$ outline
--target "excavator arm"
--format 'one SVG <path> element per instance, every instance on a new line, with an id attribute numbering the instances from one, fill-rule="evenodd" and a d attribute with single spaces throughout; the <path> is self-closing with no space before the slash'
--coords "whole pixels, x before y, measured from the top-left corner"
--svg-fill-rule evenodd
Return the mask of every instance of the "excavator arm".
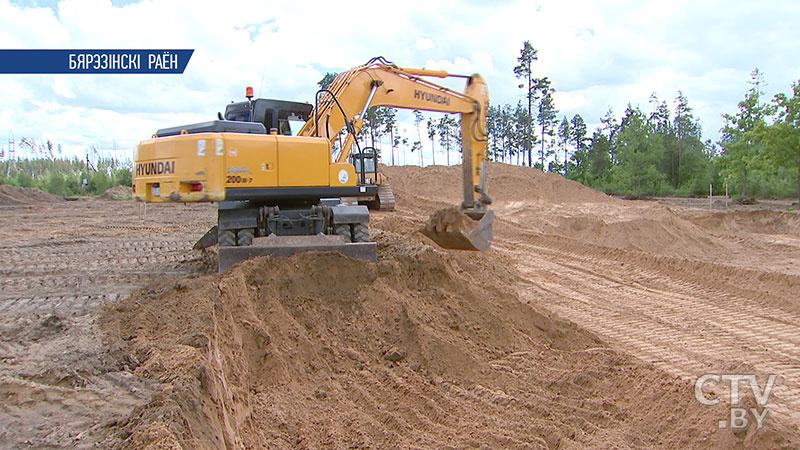
<path id="1" fill-rule="evenodd" d="M 365 65 L 340 73 L 327 89 L 320 90 L 317 94 L 315 110 L 298 134 L 305 136 L 325 137 L 333 143 L 343 127 L 347 130 L 348 135 L 337 158 L 337 163 L 346 161 L 368 108 L 372 106 L 384 106 L 460 114 L 463 157 L 463 200 L 459 209 L 478 223 L 470 230 L 464 229 L 464 222 L 452 213 L 434 215 L 426 228 L 426 234 L 446 248 L 485 250 L 491 242 L 493 213 L 485 207 L 492 202 L 486 191 L 485 166 L 487 144 L 486 125 L 489 98 L 487 84 L 479 74 L 469 76 L 451 75 L 444 71 L 420 69 L 401 68 L 381 58 L 374 58 Z M 430 81 L 430 77 L 441 78 L 456 77 L 467 79 L 464 92 L 458 92 Z"/>

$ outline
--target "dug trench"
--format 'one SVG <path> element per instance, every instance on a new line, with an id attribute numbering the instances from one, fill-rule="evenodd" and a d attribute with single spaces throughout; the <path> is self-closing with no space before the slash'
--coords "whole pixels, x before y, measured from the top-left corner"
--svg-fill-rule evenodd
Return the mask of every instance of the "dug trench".
<path id="1" fill-rule="evenodd" d="M 126 448 L 506 448 L 769 447 L 783 441 L 780 432 L 771 427 L 734 432 L 717 429 L 717 418 L 725 415 L 724 405 L 710 408 L 697 403 L 692 383 L 608 347 L 598 337 L 519 298 L 515 287 L 521 275 L 501 252 L 444 252 L 429 245 L 423 237 L 411 238 L 383 230 L 373 236 L 379 244 L 379 263 L 372 264 L 326 253 L 249 260 L 221 274 L 163 282 L 106 307 L 102 320 L 111 347 L 120 349 L 136 375 L 159 383 L 150 402 L 134 411 L 115 431 Z"/>

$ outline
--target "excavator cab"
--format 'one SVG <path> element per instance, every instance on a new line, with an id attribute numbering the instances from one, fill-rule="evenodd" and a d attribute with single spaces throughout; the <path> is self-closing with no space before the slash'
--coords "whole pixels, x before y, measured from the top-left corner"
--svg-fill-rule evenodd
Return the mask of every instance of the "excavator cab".
<path id="1" fill-rule="evenodd" d="M 297 135 L 300 129 L 310 117 L 313 106 L 307 103 L 270 99 L 259 98 L 238 102 L 233 102 L 227 105 L 224 116 L 224 120 L 242 122 L 255 122 L 263 124 L 268 133 L 274 130 L 281 135 Z"/>
<path id="2" fill-rule="evenodd" d="M 359 203 L 367 206 L 372 210 L 390 211 L 394 210 L 395 202 L 395 198 L 388 180 L 378 169 L 379 156 L 373 147 L 364 147 L 358 151 L 349 155 L 348 160 L 354 167 L 357 179 L 357 184 L 361 186 L 377 186 L 377 193 L 373 196 L 359 199 Z"/>
<path id="3" fill-rule="evenodd" d="M 377 164 L 377 155 L 373 147 L 367 147 L 357 153 L 350 153 L 350 162 L 354 167 L 358 180 L 357 184 L 362 185 L 373 184 L 371 185 L 377 184 L 378 173 Z"/>

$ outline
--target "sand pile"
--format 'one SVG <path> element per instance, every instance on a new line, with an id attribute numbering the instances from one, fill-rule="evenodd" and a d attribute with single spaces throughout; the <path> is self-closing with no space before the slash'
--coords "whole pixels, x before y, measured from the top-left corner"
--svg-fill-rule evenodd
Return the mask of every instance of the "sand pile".
<path id="1" fill-rule="evenodd" d="M 642 251 L 667 256 L 678 256 L 686 258 L 699 258 L 722 251 L 727 251 L 731 243 L 722 241 L 704 229 L 681 217 L 668 208 L 658 206 L 638 211 L 634 218 L 627 214 L 610 215 L 584 214 L 567 217 L 549 215 L 541 218 L 548 223 L 542 227 L 545 232 L 577 240 L 599 246 L 618 249 Z"/>
<path id="2" fill-rule="evenodd" d="M 683 218 L 668 207 L 658 204 L 629 204 L 552 173 L 543 173 L 537 169 L 490 162 L 487 166 L 489 192 L 495 202 L 490 206 L 496 213 L 496 229 L 504 230 L 502 221 L 509 221 L 530 230 L 559 236 L 602 247 L 651 252 L 659 255 L 698 258 L 729 251 L 730 243 L 724 243 L 705 227 Z M 436 166 L 421 168 L 414 166 L 391 166 L 384 169 L 401 206 L 424 209 L 429 213 L 442 202 L 458 205 L 461 200 L 461 166 Z M 404 222 L 403 218 L 387 219 L 380 226 L 388 226 L 391 231 L 403 233 L 403 228 L 407 229 L 413 224 Z"/>
<path id="3" fill-rule="evenodd" d="M 133 198 L 131 186 L 124 186 L 118 185 L 110 188 L 103 192 L 99 197 L 106 199 L 113 200 L 129 200 Z"/>
<path id="4" fill-rule="evenodd" d="M 63 201 L 63 198 L 40 190 L 35 188 L 22 188 L 4 184 L 0 184 L 0 205 L 8 206 L 52 202 Z"/>
<path id="5" fill-rule="evenodd" d="M 500 163 L 489 162 L 487 166 L 487 187 L 489 195 L 497 202 L 524 201 L 556 203 L 606 202 L 618 202 L 611 197 L 553 173 L 544 173 L 536 169 Z M 389 176 L 391 186 L 396 195 L 410 194 L 424 198 L 458 204 L 462 197 L 462 165 L 455 166 L 431 166 L 423 168 L 415 166 L 382 166 L 381 170 Z"/>
<path id="6" fill-rule="evenodd" d="M 733 211 L 729 212 L 698 215 L 690 220 L 696 224 L 713 232 L 734 233 L 743 231 L 753 233 L 800 235 L 800 212 L 782 212 L 762 210 L 760 211 Z"/>
<path id="7" fill-rule="evenodd" d="M 376 232 L 380 253 L 377 265 L 348 259 L 337 254 L 302 254 L 287 258 L 250 260 L 224 273 L 162 284 L 109 307 L 102 321 L 111 341 L 124 350 L 135 374 L 159 381 L 159 392 L 124 425 L 122 433 L 131 448 L 476 448 L 662 447 L 683 448 L 690 444 L 719 447 L 761 443 L 772 437 L 765 432 L 735 433 L 716 430 L 716 418 L 724 416 L 724 408 L 704 408 L 694 398 L 692 383 L 674 378 L 611 350 L 586 331 L 541 313 L 518 298 L 511 287 L 518 276 L 512 265 L 496 252 L 448 254 L 393 233 Z"/>

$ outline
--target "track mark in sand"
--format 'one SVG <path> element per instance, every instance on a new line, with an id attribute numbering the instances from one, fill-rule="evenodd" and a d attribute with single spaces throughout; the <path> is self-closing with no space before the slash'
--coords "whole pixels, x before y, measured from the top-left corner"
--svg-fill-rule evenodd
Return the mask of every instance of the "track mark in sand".
<path id="1" fill-rule="evenodd" d="M 0 312 L 23 310 L 28 313 L 49 314 L 62 314 L 73 316 L 85 314 L 94 310 L 99 306 L 107 302 L 117 301 L 126 295 L 122 293 L 115 294 L 63 295 L 57 295 L 30 297 L 4 299 L 0 299 Z"/>
<path id="2" fill-rule="evenodd" d="M 765 305 L 704 282 L 702 273 L 691 279 L 670 277 L 668 268 L 661 270 L 604 259 L 587 248 L 589 254 L 543 245 L 514 242 L 500 245 L 503 251 L 512 253 L 519 262 L 519 269 L 524 278 L 521 288 L 523 298 L 536 299 L 537 303 L 603 337 L 609 344 L 678 376 L 694 379 L 705 373 L 756 373 L 760 381 L 770 374 L 780 375 L 769 404 L 772 413 L 800 425 L 800 315 Z M 624 252 L 616 254 L 624 261 Z"/>
<path id="3" fill-rule="evenodd" d="M 0 299 L 23 297 L 34 294 L 52 297 L 77 293 L 91 295 L 117 294 L 127 292 L 136 287 L 142 286 L 159 277 L 185 275 L 192 270 L 192 263 L 197 262 L 197 255 L 192 253 L 190 240 L 170 237 L 155 240 L 142 237 L 132 239 L 96 238 L 67 241 L 52 245 L 50 241 L 35 240 L 0 246 L 0 257 L 7 263 L 0 270 Z"/>
<path id="4" fill-rule="evenodd" d="M 190 228 L 203 228 L 198 225 L 174 227 L 171 222 L 163 226 L 132 226 L 125 223 L 126 217 L 112 215 L 108 223 L 76 229 L 63 229 L 64 236 L 49 235 L 45 232 L 31 232 L 18 239 L 0 240 L 0 258 L 4 263 L 0 269 L 0 310 L 10 317 L 32 314 L 54 314 L 67 317 L 90 313 L 104 302 L 117 300 L 132 290 L 146 285 L 157 279 L 185 275 L 202 270 L 202 262 L 191 248 L 194 240 Z M 46 223 L 53 218 L 45 216 L 40 219 L 35 215 L 25 223 Z M 97 235 L 106 231 L 119 231 L 124 233 L 117 236 Z"/>
<path id="5" fill-rule="evenodd" d="M 259 400 L 254 413 L 270 424 L 262 429 L 282 431 L 279 436 L 271 435 L 266 443 L 286 442 L 290 436 L 304 436 L 304 445 L 320 448 L 330 444 L 331 436 L 348 436 L 347 443 L 355 447 L 380 447 L 391 441 L 404 448 L 450 448 L 478 447 L 481 442 L 492 448 L 555 448 L 564 437 L 585 443 L 602 430 L 626 427 L 622 411 L 590 390 L 585 391 L 571 383 L 575 368 L 556 361 L 547 369 L 547 379 L 556 384 L 569 384 L 572 388 L 554 396 L 554 390 L 544 389 L 536 382 L 542 378 L 539 365 L 531 363 L 531 354 L 517 354 L 498 359 L 496 363 L 509 369 L 507 376 L 515 380 L 516 387 L 505 389 L 487 384 L 459 382 L 436 377 L 432 379 L 412 372 L 398 374 L 395 369 L 376 367 L 360 370 L 354 376 L 346 375 L 330 379 L 321 397 L 335 399 L 330 403 L 324 401 L 313 406 L 318 412 L 319 421 L 287 420 L 286 415 L 277 415 L 272 408 L 283 403 L 297 403 L 297 399 L 310 396 L 302 391 L 285 390 L 277 397 L 265 396 Z"/>
<path id="6" fill-rule="evenodd" d="M 192 242 L 207 229 L 203 224 L 214 221 L 212 209 L 158 208 L 147 216 L 147 223 L 130 214 L 132 203 L 90 202 L 55 204 L 46 208 L 30 207 L 4 211 L 0 236 L 0 345 L 0 395 L 3 399 L 0 409 L 0 448 L 33 446 L 39 448 L 109 448 L 117 446 L 117 437 L 104 435 L 108 425 L 125 417 L 136 407 L 148 401 L 152 392 L 150 384 L 119 368 L 114 356 L 106 353 L 96 322 L 98 307 L 105 303 L 117 302 L 134 290 L 161 279 L 192 274 L 204 270 L 198 254 L 191 250 Z M 175 223 L 176 218 L 187 219 L 185 224 Z"/>

